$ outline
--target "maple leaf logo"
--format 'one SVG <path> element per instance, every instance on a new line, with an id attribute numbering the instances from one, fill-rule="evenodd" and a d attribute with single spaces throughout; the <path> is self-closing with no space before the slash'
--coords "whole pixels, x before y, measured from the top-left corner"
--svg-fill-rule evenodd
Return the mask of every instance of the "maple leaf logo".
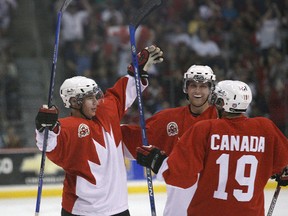
<path id="1" fill-rule="evenodd" d="M 110 190 L 111 185 L 114 185 L 115 177 L 119 176 L 123 176 L 123 173 L 126 173 L 126 169 L 124 163 L 124 159 L 122 147 L 122 141 L 117 145 L 116 145 L 112 129 L 109 133 L 102 129 L 104 141 L 104 145 L 99 143 L 93 139 L 93 141 L 96 150 L 95 154 L 97 154 L 99 159 L 99 164 L 92 161 L 88 159 L 88 162 L 92 176 L 96 179 L 96 185 L 92 183 L 81 177 L 78 177 L 77 184 L 86 185 L 86 188 L 81 187 L 77 187 L 77 195 L 81 195 L 83 192 L 83 195 L 87 196 L 87 193 L 92 195 L 90 196 L 95 198 L 99 192 L 97 194 L 97 190 L 106 190 Z M 99 197 L 100 200 L 104 197 Z"/>

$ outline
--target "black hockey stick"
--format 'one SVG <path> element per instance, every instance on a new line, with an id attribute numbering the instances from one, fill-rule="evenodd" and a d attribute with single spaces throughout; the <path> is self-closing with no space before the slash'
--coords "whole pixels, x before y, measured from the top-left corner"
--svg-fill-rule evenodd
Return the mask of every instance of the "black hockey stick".
<path id="1" fill-rule="evenodd" d="M 150 0 L 147 2 L 139 9 L 133 14 L 129 27 L 130 39 L 132 56 L 132 60 L 135 73 L 135 79 L 137 96 L 139 113 L 140 117 L 140 121 L 142 136 L 142 141 L 145 146 L 149 145 L 148 142 L 146 135 L 145 123 L 143 107 L 142 102 L 142 98 L 140 81 L 140 77 L 138 68 L 137 49 L 136 50 L 135 33 L 137 28 L 143 19 L 155 9 L 161 5 L 162 1 L 163 0 Z M 153 186 L 151 170 L 148 168 L 146 168 L 147 179 L 149 196 L 150 200 L 151 214 L 152 216 L 156 216 L 156 211 Z"/>
<path id="2" fill-rule="evenodd" d="M 53 56 L 52 68 L 51 70 L 50 83 L 48 99 L 48 107 L 52 106 L 52 102 L 54 87 L 56 71 L 56 67 L 58 54 L 58 49 L 60 32 L 61 20 L 63 13 L 63 12 L 68 6 L 72 0 L 64 0 L 62 5 L 58 13 L 55 38 L 55 42 Z M 40 169 L 38 183 L 38 187 L 36 205 L 35 216 L 39 216 L 41 198 L 42 194 L 43 179 L 44 175 L 44 170 L 46 157 L 46 153 L 49 129 L 46 126 L 44 133 L 43 147 L 42 154 Z"/>
<path id="3" fill-rule="evenodd" d="M 282 187 L 278 184 L 280 183 L 278 183 L 273 196 L 268 212 L 267 211 L 267 216 L 272 216 L 274 208 L 276 204 L 281 188 Z"/>
<path id="4" fill-rule="evenodd" d="M 287 180 L 288 174 L 288 166 L 287 166 L 282 170 L 281 174 L 277 174 L 272 176 L 271 178 L 274 179 L 276 179 L 277 183 L 277 186 L 274 193 L 269 209 L 267 213 L 267 216 L 272 216 L 273 211 L 275 206 L 281 189 L 281 185 L 280 181 L 286 178 Z"/>

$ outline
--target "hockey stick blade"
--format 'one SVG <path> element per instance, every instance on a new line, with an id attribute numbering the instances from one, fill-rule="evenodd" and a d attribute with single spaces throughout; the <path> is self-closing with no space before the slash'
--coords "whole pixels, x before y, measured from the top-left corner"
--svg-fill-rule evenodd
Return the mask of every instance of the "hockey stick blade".
<path id="1" fill-rule="evenodd" d="M 62 13 L 65 9 L 66 11 L 66 9 L 71 2 L 73 0 L 65 0 L 62 5 L 60 9 L 60 10 Z"/>
<path id="2" fill-rule="evenodd" d="M 130 25 L 134 26 L 135 30 L 137 28 L 144 18 L 150 14 L 151 12 L 162 4 L 162 0 L 150 0 L 147 2 L 132 15 Z"/>

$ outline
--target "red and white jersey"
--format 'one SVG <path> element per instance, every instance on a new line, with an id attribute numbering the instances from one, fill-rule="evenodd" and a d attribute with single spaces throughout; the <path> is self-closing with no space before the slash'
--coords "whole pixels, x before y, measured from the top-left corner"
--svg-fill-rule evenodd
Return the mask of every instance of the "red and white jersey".
<path id="1" fill-rule="evenodd" d="M 113 88 L 107 90 L 103 101 L 98 106 L 95 118 L 91 120 L 73 117 L 74 116 L 59 119 L 61 124 L 60 133 L 57 135 L 50 131 L 47 148 L 47 157 L 56 164 L 63 168 L 66 174 L 64 182 L 62 205 L 64 209 L 76 215 L 97 216 L 113 215 L 124 211 L 128 209 L 128 200 L 126 168 L 124 163 L 122 137 L 120 126 L 120 122 L 128 107 L 132 105 L 136 97 L 135 82 L 134 78 L 129 75 L 118 80 Z M 37 146 L 42 150 L 43 134 L 36 131 Z M 145 90 L 144 85 L 141 90 Z"/>
<path id="2" fill-rule="evenodd" d="M 185 131 L 197 122 L 206 119 L 217 118 L 217 112 L 214 106 L 209 107 L 200 115 L 196 117 L 191 114 L 190 110 L 189 105 L 180 107 L 167 109 L 163 110 L 146 120 L 146 130 L 148 142 L 151 145 L 157 146 L 160 149 L 165 151 L 168 156 L 172 150 L 174 146 Z M 195 186 L 189 188 L 184 190 L 182 188 L 172 187 L 167 186 L 167 198 L 164 210 L 164 216 L 173 216 L 178 215 L 185 216 L 188 206 L 193 195 L 195 190 Z M 124 145 L 128 148 L 130 153 L 136 158 L 136 151 L 135 144 L 142 147 L 142 140 L 141 129 L 139 126 L 131 125 L 121 125 L 121 128 L 123 136 Z M 175 203 L 175 200 L 179 201 L 179 203 Z"/>
<path id="3" fill-rule="evenodd" d="M 166 109 L 157 113 L 148 119 L 146 121 L 146 131 L 148 142 L 151 145 L 157 146 L 160 149 L 165 151 L 168 156 L 178 140 L 187 129 L 191 127 L 195 123 L 204 119 L 211 119 L 217 118 L 217 112 L 214 106 L 208 108 L 200 115 L 196 117 L 191 114 L 189 107 L 189 105 L 180 107 Z M 142 139 L 141 130 L 140 126 L 136 125 L 121 125 L 121 128 L 123 136 L 123 141 L 125 145 L 129 150 L 132 155 L 136 158 L 136 151 L 135 144 L 142 147 Z"/>
<path id="4" fill-rule="evenodd" d="M 273 174 L 280 173 L 288 163 L 288 140 L 273 123 L 271 120 L 262 117 L 250 118 L 243 116 L 241 118 L 204 120 L 197 123 L 182 136 L 167 160 L 161 166 L 168 168 L 163 172 L 163 176 L 167 184 L 174 186 L 185 188 L 191 187 L 197 180 L 199 174 L 197 189 L 188 209 L 188 215 L 199 216 L 213 215 L 214 216 L 230 215 L 237 216 L 264 216 L 264 194 L 263 190 L 269 179 Z"/>

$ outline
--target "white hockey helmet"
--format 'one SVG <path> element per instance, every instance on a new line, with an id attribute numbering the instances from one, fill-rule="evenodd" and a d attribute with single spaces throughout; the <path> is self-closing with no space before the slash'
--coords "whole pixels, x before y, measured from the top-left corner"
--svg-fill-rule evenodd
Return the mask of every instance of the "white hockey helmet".
<path id="1" fill-rule="evenodd" d="M 198 82 L 206 83 L 207 82 L 211 84 L 211 88 L 213 91 L 214 85 L 214 83 L 216 79 L 216 77 L 212 70 L 209 66 L 197 65 L 192 65 L 187 71 L 184 75 L 183 82 L 183 92 L 186 93 L 187 93 L 187 86 L 188 88 L 187 82 L 191 80 Z"/>
<path id="2" fill-rule="evenodd" d="M 101 89 L 98 86 L 96 82 L 92 79 L 81 76 L 75 76 L 64 81 L 60 88 L 60 95 L 63 101 L 66 108 L 70 108 L 71 104 L 70 102 L 70 98 L 74 97 L 76 98 L 78 103 L 81 102 L 84 96 L 90 94 L 94 94 L 96 95 L 96 99 L 100 99 L 103 97 L 103 93 Z"/>
<path id="3" fill-rule="evenodd" d="M 250 87 L 245 83 L 240 81 L 224 80 L 225 81 L 220 81 L 216 86 L 214 91 L 211 96 L 210 101 L 211 104 L 215 104 L 218 108 L 223 108 L 225 112 L 234 113 L 245 113 L 248 107 L 252 100 L 252 93 Z"/>

